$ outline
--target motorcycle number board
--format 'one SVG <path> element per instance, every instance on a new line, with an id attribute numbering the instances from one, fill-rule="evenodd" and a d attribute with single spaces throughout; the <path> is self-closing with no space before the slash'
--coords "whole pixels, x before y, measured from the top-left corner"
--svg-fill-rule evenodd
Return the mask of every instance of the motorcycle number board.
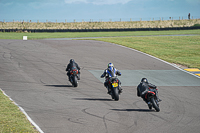
<path id="1" fill-rule="evenodd" d="M 118 83 L 112 83 L 113 88 L 114 87 L 117 87 L 118 85 Z"/>

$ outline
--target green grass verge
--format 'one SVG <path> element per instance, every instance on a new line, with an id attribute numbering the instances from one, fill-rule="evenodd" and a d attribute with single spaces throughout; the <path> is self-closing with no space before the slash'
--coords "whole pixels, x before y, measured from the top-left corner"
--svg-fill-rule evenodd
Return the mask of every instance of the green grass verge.
<path id="1" fill-rule="evenodd" d="M 128 36 L 142 36 L 159 35 L 174 35 L 191 34 L 195 34 L 200 35 L 200 30 L 177 30 L 173 31 L 173 30 L 171 31 L 139 31 L 121 32 L 66 32 L 60 33 L 62 32 L 46 33 L 24 33 L 4 32 L 0 32 L 0 39 L 21 39 L 22 41 L 23 36 L 28 36 L 28 39 L 37 39 L 54 38 L 72 38 L 89 37 L 105 37 Z"/>
<path id="2" fill-rule="evenodd" d="M 135 49 L 154 56 L 164 60 L 171 63 L 181 64 L 182 65 L 193 68 L 193 67 L 198 68 L 200 69 L 200 36 L 163 36 L 157 37 L 153 36 L 155 37 L 134 37 L 108 38 L 104 38 L 92 39 L 95 40 L 104 41 L 113 43 L 121 45 Z"/>
<path id="3" fill-rule="evenodd" d="M 31 124 L 27 119 L 25 115 L 21 112 L 17 106 L 9 100 L 9 98 L 4 95 L 0 89 L 0 133 L 19 133 L 23 132 L 30 133 L 38 133 L 38 132 Z"/>

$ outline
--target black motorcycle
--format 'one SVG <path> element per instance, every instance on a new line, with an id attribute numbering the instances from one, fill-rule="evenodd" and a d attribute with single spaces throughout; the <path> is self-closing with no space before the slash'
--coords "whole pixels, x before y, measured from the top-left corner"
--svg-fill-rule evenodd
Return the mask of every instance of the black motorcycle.
<path id="1" fill-rule="evenodd" d="M 75 68 L 73 68 L 70 72 L 70 77 L 69 75 L 70 79 L 69 77 L 70 81 L 74 87 L 77 87 L 78 85 L 78 70 Z"/>
<path id="2" fill-rule="evenodd" d="M 109 86 L 111 91 L 109 94 L 111 95 L 112 99 L 114 99 L 116 101 L 120 100 L 119 99 L 120 90 L 119 87 L 119 79 L 116 77 L 111 77 L 113 78 L 109 78 L 108 84 L 108 88 Z"/>
<path id="3" fill-rule="evenodd" d="M 153 109 L 152 108 L 153 105 L 153 107 L 158 113 L 160 111 L 159 104 L 159 102 L 158 101 L 155 93 L 151 91 L 148 91 L 145 95 L 145 99 L 148 99 L 146 100 L 151 102 L 152 107 L 151 105 L 150 107 L 149 105 L 149 109 Z"/>

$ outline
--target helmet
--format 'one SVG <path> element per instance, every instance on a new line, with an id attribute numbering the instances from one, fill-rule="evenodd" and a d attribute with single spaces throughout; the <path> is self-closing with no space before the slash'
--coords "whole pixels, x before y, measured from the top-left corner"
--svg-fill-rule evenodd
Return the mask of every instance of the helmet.
<path id="1" fill-rule="evenodd" d="M 70 63 L 73 63 L 75 61 L 72 59 L 70 59 Z"/>
<path id="2" fill-rule="evenodd" d="M 141 82 L 149 83 L 147 82 L 149 81 L 145 78 L 142 78 Z"/>
<path id="3" fill-rule="evenodd" d="M 108 69 L 110 69 L 112 71 L 114 67 L 113 63 L 109 63 L 108 65 Z"/>

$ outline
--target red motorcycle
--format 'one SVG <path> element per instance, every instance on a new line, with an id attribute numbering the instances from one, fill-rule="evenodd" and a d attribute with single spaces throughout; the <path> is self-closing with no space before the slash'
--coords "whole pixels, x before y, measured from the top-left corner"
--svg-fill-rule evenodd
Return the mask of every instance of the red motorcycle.
<path id="1" fill-rule="evenodd" d="M 151 104 L 152 106 L 149 106 L 149 109 L 153 109 L 152 108 L 153 105 L 153 107 L 158 113 L 160 111 L 159 104 L 158 100 L 155 93 L 152 91 L 148 91 L 145 95 L 145 99 L 147 99 L 147 101 L 151 102 Z"/>
<path id="2" fill-rule="evenodd" d="M 77 77 L 78 73 L 78 70 L 75 68 L 71 70 L 70 73 L 70 81 L 74 87 L 77 87 L 78 85 L 78 75 Z"/>

